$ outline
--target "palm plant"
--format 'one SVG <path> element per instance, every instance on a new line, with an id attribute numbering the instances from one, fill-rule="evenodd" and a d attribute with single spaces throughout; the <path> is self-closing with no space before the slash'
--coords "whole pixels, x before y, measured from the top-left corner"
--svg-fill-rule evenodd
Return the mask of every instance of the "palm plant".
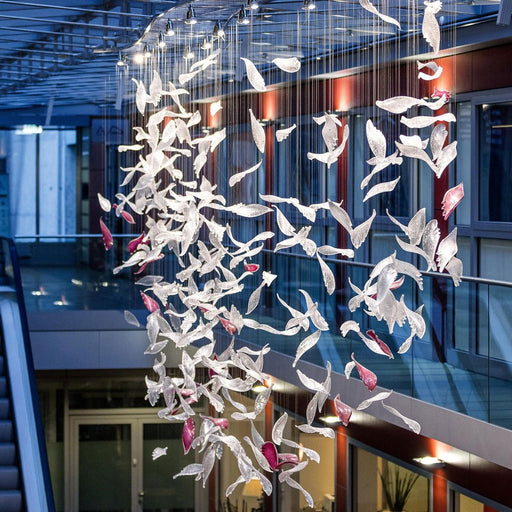
<path id="1" fill-rule="evenodd" d="M 379 471 L 379 475 L 381 479 L 386 500 L 389 510 L 396 512 L 403 511 L 406 503 L 409 497 L 413 487 L 420 475 L 408 471 L 403 475 L 401 474 L 398 466 L 393 466 L 393 468 L 387 471 L 386 477 Z"/>

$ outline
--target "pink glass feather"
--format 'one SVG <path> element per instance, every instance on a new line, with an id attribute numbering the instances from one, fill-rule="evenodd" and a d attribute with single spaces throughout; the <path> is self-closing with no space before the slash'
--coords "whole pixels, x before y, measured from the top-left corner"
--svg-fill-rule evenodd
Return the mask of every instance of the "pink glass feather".
<path id="1" fill-rule="evenodd" d="M 369 391 L 373 391 L 377 384 L 377 376 L 372 372 L 362 365 L 357 362 L 354 357 L 354 355 L 352 352 L 351 357 L 355 364 L 360 377 L 362 381 Z"/>
<path id="2" fill-rule="evenodd" d="M 454 187 L 448 190 L 445 194 L 442 201 L 442 211 L 444 220 L 446 220 L 464 197 L 463 182 Z"/>
<path id="3" fill-rule="evenodd" d="M 445 90 L 441 90 L 436 87 L 434 87 L 434 90 L 431 96 L 433 98 L 440 98 L 443 96 L 445 96 L 446 100 L 449 100 L 450 98 L 450 92 Z"/>
<path id="4" fill-rule="evenodd" d="M 103 221 L 101 217 L 99 221 L 100 223 L 100 228 L 102 233 L 103 241 L 104 246 L 106 251 L 110 250 L 113 245 L 113 238 L 111 233 Z"/>
<path id="5" fill-rule="evenodd" d="M 278 466 L 278 457 L 277 450 L 273 442 L 264 442 L 261 447 L 261 450 L 265 458 L 273 470 L 276 470 Z"/>
<path id="6" fill-rule="evenodd" d="M 146 294 L 140 291 L 145 307 L 152 313 L 159 310 L 159 306 L 157 302 L 152 298 Z"/>
<path id="7" fill-rule="evenodd" d="M 138 237 L 132 240 L 128 243 L 128 249 L 130 253 L 131 253 L 135 252 L 140 244 L 143 243 L 142 241 L 145 236 L 145 232 L 141 232 L 143 233 Z"/>
<path id="8" fill-rule="evenodd" d="M 182 438 L 182 442 L 185 454 L 189 453 L 195 434 L 195 426 L 192 418 L 190 416 L 184 423 L 183 427 Z"/>
<path id="9" fill-rule="evenodd" d="M 244 267 L 246 271 L 251 272 L 255 272 L 259 270 L 259 266 L 258 264 L 246 263 L 244 261 Z"/>
<path id="10" fill-rule="evenodd" d="M 373 339 L 379 346 L 384 353 L 391 359 L 395 359 L 388 345 L 383 341 L 379 338 L 374 330 L 366 330 L 366 335 Z"/>
<path id="11" fill-rule="evenodd" d="M 212 422 L 214 425 L 219 427 L 222 429 L 227 429 L 229 424 L 229 423 L 228 419 L 224 418 L 217 418 L 209 416 L 203 416 L 203 418 L 208 420 Z"/>
<path id="12" fill-rule="evenodd" d="M 338 393 L 334 399 L 334 403 L 336 414 L 344 426 L 348 426 L 352 413 L 352 409 L 347 405 L 340 400 L 340 396 Z"/>
<path id="13" fill-rule="evenodd" d="M 230 335 L 234 335 L 236 333 L 237 329 L 235 325 L 231 322 L 221 317 L 218 317 L 221 323 L 224 328 Z"/>

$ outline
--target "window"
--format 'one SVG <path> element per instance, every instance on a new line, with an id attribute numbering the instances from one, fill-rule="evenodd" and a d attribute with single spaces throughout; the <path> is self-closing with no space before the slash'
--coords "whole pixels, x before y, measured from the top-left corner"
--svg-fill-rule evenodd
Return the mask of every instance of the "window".
<path id="1" fill-rule="evenodd" d="M 354 453 L 354 465 L 353 472 L 354 478 L 352 490 L 352 511 L 357 512 L 372 512 L 390 510 L 406 510 L 410 512 L 428 512 L 430 508 L 430 483 L 429 479 L 359 447 L 353 447 Z M 396 478 L 409 492 L 399 493 L 395 488 Z M 400 508 L 395 508 L 401 504 Z"/>
<path id="2" fill-rule="evenodd" d="M 9 179 L 9 197 L 11 220 L 11 236 L 51 235 L 76 233 L 76 130 L 46 129 L 38 133 L 27 132 L 22 129 L 2 132 L 1 137 L 7 163 L 6 168 Z"/>
<path id="3" fill-rule="evenodd" d="M 480 221 L 505 222 L 512 222 L 512 210 L 509 205 L 512 194 L 512 154 L 510 150 L 512 143 L 512 102 L 507 103 L 485 104 L 478 106 L 480 163 L 479 181 L 479 217 Z"/>

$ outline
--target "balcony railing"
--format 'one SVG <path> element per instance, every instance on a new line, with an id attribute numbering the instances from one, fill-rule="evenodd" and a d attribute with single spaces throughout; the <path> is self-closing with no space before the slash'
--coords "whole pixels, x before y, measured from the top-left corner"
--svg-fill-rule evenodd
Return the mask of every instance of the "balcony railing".
<path id="1" fill-rule="evenodd" d="M 306 361 L 322 365 L 331 360 L 334 372 L 342 373 L 352 351 L 361 363 L 373 370 L 379 377 L 379 386 L 501 426 L 512 429 L 512 344 L 508 341 L 512 328 L 512 283 L 465 277 L 457 288 L 448 275 L 430 272 L 423 274 L 424 288 L 422 292 L 410 278 L 394 294 L 399 298 L 403 293 L 407 306 L 413 310 L 424 303 L 423 314 L 427 328 L 424 339 L 415 339 L 410 350 L 401 356 L 396 351 L 410 333 L 408 326 L 396 327 L 391 335 L 383 322 L 378 322 L 360 309 L 352 314 L 346 306 L 353 293 L 348 284 L 348 277 L 361 288 L 368 278 L 372 265 L 335 259 L 325 259 L 336 277 L 337 288 L 332 295 L 327 295 L 317 261 L 304 255 L 282 252 L 263 251 L 253 262 L 261 264 L 260 268 L 279 275 L 271 289 L 264 288 L 259 306 L 249 317 L 282 330 L 290 316 L 276 298 L 276 293 L 292 307 L 305 311 L 305 305 L 298 289 L 305 289 L 318 304 L 319 310 L 331 326 L 331 330 L 324 332 L 318 345 L 303 356 Z M 27 309 L 33 311 L 59 308 L 72 310 L 93 309 L 143 310 L 138 287 L 133 283 L 143 275 L 134 276 L 131 268 L 113 276 L 112 270 L 126 258 L 126 246 L 131 237 L 115 237 L 115 247 L 106 254 L 100 237 L 92 235 L 63 237 L 18 239 Z M 342 337 L 338 327 L 349 318 L 358 321 L 363 329 L 374 329 L 393 351 L 394 359 L 388 360 L 369 351 L 356 336 Z M 292 337 L 281 337 L 262 331 L 242 329 L 241 337 L 259 345 L 270 343 L 274 350 L 294 356 L 299 342 L 309 334 L 303 331 Z M 245 315 L 249 295 L 261 282 L 261 271 L 246 279 L 243 293 L 227 298 Z M 164 274 L 169 281 L 180 268 L 173 256 L 149 265 L 143 274 Z"/>

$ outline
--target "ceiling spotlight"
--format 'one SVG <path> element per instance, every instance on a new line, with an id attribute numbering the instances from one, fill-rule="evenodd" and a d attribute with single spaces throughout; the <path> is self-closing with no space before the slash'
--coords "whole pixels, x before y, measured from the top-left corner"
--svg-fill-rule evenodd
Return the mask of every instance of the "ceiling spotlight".
<path id="1" fill-rule="evenodd" d="M 192 5 L 189 5 L 186 15 L 185 23 L 191 25 L 195 24 L 198 22 L 197 21 L 194 9 Z"/>
<path id="2" fill-rule="evenodd" d="M 144 55 L 142 52 L 138 52 L 133 55 L 133 62 L 137 64 L 143 64 L 144 60 Z"/>
<path id="3" fill-rule="evenodd" d="M 144 44 L 144 50 L 143 55 L 145 58 L 149 58 L 151 57 L 151 53 L 147 44 Z"/>
<path id="4" fill-rule="evenodd" d="M 117 66 L 119 66 L 120 67 L 125 65 L 125 57 L 124 59 L 120 53 L 118 57 Z"/>
<path id="5" fill-rule="evenodd" d="M 166 23 L 165 31 L 165 35 L 171 37 L 169 36 L 173 36 L 175 33 L 174 29 L 173 28 L 172 22 L 169 18 Z"/>
<path id="6" fill-rule="evenodd" d="M 246 25 L 250 24 L 250 21 L 247 14 L 245 7 L 242 7 L 239 12 L 237 17 L 237 21 L 239 24 L 243 24 Z"/>
<path id="7" fill-rule="evenodd" d="M 312 0 L 304 0 L 303 5 L 303 9 L 306 10 L 314 10 L 316 7 L 316 5 L 314 1 Z"/>
<path id="8" fill-rule="evenodd" d="M 206 36 L 204 36 L 202 41 L 201 48 L 203 50 L 207 50 L 211 49 L 212 45 L 212 43 L 208 40 Z"/>
<path id="9" fill-rule="evenodd" d="M 213 31 L 213 36 L 216 37 L 223 39 L 224 39 L 225 35 L 225 33 L 224 29 L 220 26 L 220 22 L 218 21 L 216 21 Z"/>
<path id="10" fill-rule="evenodd" d="M 257 0 L 247 0 L 247 7 L 251 9 L 252 10 L 256 10 L 259 8 L 259 4 L 258 4 Z"/>
<path id="11" fill-rule="evenodd" d="M 441 468 L 445 467 L 446 463 L 443 460 L 436 457 L 429 456 L 425 456 L 425 457 L 414 458 L 413 460 L 418 463 L 428 467 L 431 468 Z"/>
<path id="12" fill-rule="evenodd" d="M 187 60 L 194 58 L 195 55 L 193 51 L 192 52 L 189 46 L 187 46 L 184 51 L 183 56 L 184 59 Z"/>
<path id="13" fill-rule="evenodd" d="M 164 36 L 161 32 L 158 37 L 158 47 L 162 49 L 164 49 L 166 46 L 166 44 Z"/>

